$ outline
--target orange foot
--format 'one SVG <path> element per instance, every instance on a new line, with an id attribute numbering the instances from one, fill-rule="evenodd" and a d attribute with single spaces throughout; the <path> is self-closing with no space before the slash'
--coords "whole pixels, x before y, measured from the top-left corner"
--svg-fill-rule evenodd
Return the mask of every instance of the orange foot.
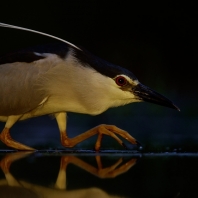
<path id="1" fill-rule="evenodd" d="M 138 143 L 134 137 L 133 137 L 127 132 L 113 125 L 107 125 L 103 124 L 98 126 L 97 126 L 73 138 L 68 138 L 66 134 L 66 132 L 61 132 L 61 142 L 64 147 L 72 147 L 90 137 L 96 134 L 98 134 L 98 137 L 95 146 L 95 150 L 98 151 L 99 151 L 101 145 L 102 137 L 103 135 L 107 135 L 110 136 L 115 139 L 118 143 L 126 148 L 125 144 L 123 142 L 117 135 L 119 135 L 128 141 L 133 144 L 138 144 Z"/>

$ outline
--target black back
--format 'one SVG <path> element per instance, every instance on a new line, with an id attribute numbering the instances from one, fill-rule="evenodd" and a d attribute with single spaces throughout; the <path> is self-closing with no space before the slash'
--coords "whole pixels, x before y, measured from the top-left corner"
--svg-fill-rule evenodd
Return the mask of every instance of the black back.
<path id="1" fill-rule="evenodd" d="M 39 46 L 32 47 L 22 50 L 17 51 L 12 53 L 7 54 L 4 56 L 0 57 L 0 64 L 10 63 L 19 62 L 24 62 L 29 63 L 41 59 L 45 58 L 45 57 L 34 54 L 36 53 L 49 53 L 56 54 L 61 58 L 67 57 L 66 56 L 69 50 L 69 46 L 67 44 L 63 43 L 53 43 L 55 44 L 50 44 Z"/>

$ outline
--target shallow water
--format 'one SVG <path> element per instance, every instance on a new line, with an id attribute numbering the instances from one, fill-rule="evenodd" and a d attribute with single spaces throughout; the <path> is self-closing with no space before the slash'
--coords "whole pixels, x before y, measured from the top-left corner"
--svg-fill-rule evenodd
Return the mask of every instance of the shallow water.
<path id="1" fill-rule="evenodd" d="M 39 151 L 31 153 L 29 152 L 17 152 L 2 150 L 0 154 L 0 163 L 1 167 L 0 176 L 0 198 L 8 197 L 12 198 L 19 197 L 45 197 L 49 198 L 58 197 L 73 197 L 77 198 L 88 197 L 106 197 L 151 197 L 155 198 L 168 197 L 198 197 L 197 191 L 198 165 L 198 153 L 143 153 L 132 151 L 108 150 L 97 153 L 91 150 L 76 150 L 65 151 L 61 150 Z"/>

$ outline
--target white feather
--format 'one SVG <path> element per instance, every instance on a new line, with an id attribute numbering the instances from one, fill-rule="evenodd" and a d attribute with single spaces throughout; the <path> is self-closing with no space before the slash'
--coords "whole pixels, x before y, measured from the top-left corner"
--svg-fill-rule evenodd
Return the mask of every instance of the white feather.
<path id="1" fill-rule="evenodd" d="M 33 32 L 34 33 L 39 34 L 50 37 L 63 42 L 68 44 L 73 47 L 79 50 L 82 50 L 75 45 L 65 40 L 55 36 L 49 34 L 34 30 L 26 28 L 21 27 L 8 24 L 2 23 L 0 23 L 0 27 L 4 27 L 9 28 L 17 29 L 25 31 Z"/>

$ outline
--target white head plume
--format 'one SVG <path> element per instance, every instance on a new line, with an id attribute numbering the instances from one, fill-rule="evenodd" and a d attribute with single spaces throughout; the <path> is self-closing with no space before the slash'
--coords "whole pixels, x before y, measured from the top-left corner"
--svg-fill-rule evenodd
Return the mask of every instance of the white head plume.
<path id="1" fill-rule="evenodd" d="M 0 27 L 4 27 L 9 28 L 17 29 L 25 31 L 33 32 L 34 33 L 39 34 L 50 37 L 63 42 L 66 43 L 79 50 L 81 50 L 80 48 L 73 44 L 65 40 L 55 36 L 45 33 L 30 29 L 21 27 L 8 24 L 2 23 L 0 23 Z"/>

